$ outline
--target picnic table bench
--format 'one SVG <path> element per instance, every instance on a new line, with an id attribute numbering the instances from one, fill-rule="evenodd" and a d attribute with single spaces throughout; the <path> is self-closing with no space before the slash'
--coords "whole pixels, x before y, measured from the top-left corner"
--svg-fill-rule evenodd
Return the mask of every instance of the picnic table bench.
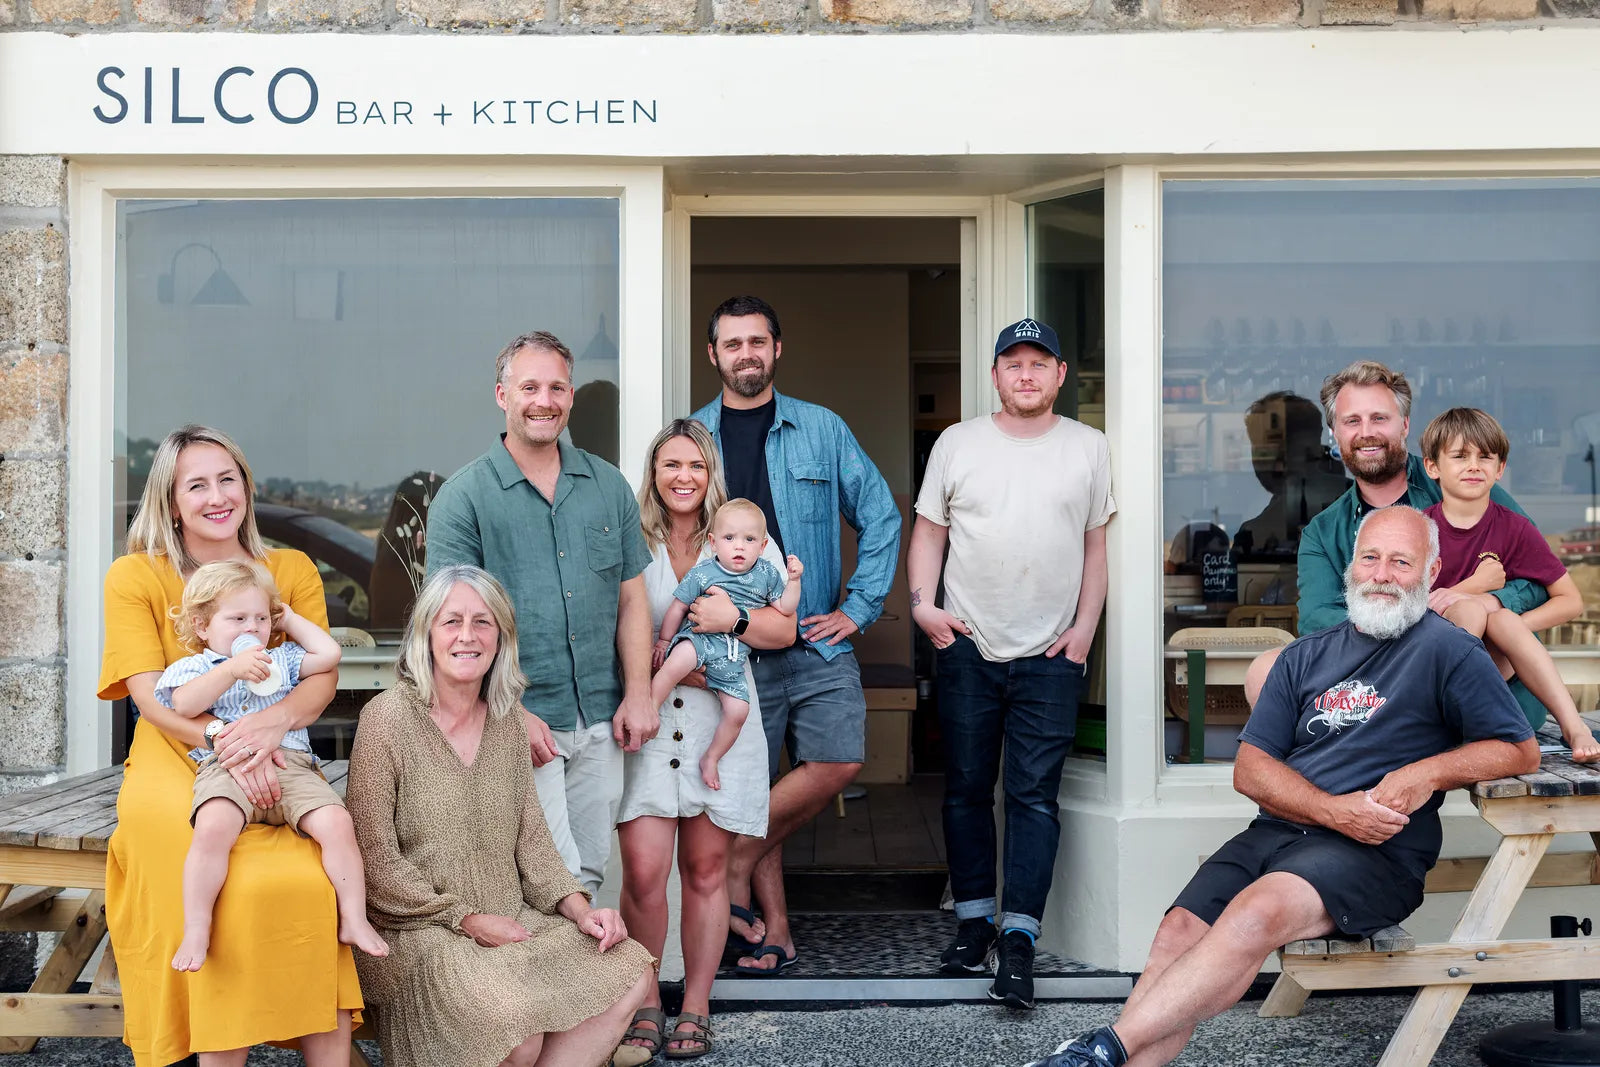
<path id="1" fill-rule="evenodd" d="M 42 1036 L 119 1037 L 123 1034 L 122 999 L 113 949 L 108 940 L 104 905 L 108 841 L 117 824 L 116 804 L 124 769 L 118 766 L 0 797 L 0 931 L 58 931 L 62 936 L 27 993 L 0 994 L 0 1053 L 30 1052 Z M 105 947 L 87 993 L 68 992 L 103 942 Z M 346 787 L 347 762 L 335 761 L 322 764 L 329 782 L 342 797 Z M 366 1063 L 358 1049 L 353 1049 L 352 1063 Z"/>
<path id="2" fill-rule="evenodd" d="M 1297 1016 L 1311 990 L 1415 986 L 1419 988 L 1380 1062 L 1380 1067 L 1428 1064 L 1473 984 L 1600 979 L 1600 941 L 1581 938 L 1501 940 L 1498 936 L 1527 886 L 1600 884 L 1600 858 L 1590 852 L 1545 855 L 1556 832 L 1584 832 L 1600 850 L 1600 766 L 1573 763 L 1568 752 L 1545 752 L 1537 772 L 1477 783 L 1468 790 L 1480 816 L 1503 836 L 1488 861 L 1465 861 L 1480 870 L 1467 902 L 1446 943 L 1420 945 L 1403 929 L 1394 926 L 1368 939 L 1327 938 L 1291 943 L 1279 953 L 1283 971 L 1259 1012 L 1263 1016 Z M 1429 891 L 1466 889 L 1458 872 L 1447 868 L 1442 879 L 1430 878 Z M 1538 732 L 1541 745 L 1561 744 L 1560 732 L 1551 722 Z M 1584 715 L 1591 727 L 1600 728 L 1600 714 Z"/>

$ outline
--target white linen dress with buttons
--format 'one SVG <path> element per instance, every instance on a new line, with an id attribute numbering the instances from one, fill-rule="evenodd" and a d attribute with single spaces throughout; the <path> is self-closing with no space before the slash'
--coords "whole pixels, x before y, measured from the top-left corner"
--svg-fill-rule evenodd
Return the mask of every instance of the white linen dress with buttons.
<path id="1" fill-rule="evenodd" d="M 719 722 L 722 713 L 716 693 L 690 686 L 677 686 L 659 710 L 661 725 L 656 737 L 625 758 L 624 789 L 617 820 L 620 824 L 642 816 L 690 818 L 705 812 L 714 824 L 733 833 L 765 837 L 768 812 L 767 750 L 755 686 L 747 663 L 745 680 L 751 694 L 749 714 L 737 740 L 718 765 L 722 790 L 711 790 L 700 777 L 699 763 Z M 662 620 L 679 583 L 665 545 L 656 545 L 644 575 L 654 634 L 658 636 Z M 769 541 L 763 555 L 784 573 L 787 565 L 775 544 Z M 711 557 L 707 547 L 699 558 Z"/>

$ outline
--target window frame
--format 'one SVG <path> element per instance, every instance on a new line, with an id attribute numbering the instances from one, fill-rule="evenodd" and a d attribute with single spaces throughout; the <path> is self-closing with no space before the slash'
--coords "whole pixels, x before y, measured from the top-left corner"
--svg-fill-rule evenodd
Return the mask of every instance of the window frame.
<path id="1" fill-rule="evenodd" d="M 1139 414 L 1150 425 L 1161 426 L 1163 275 L 1162 192 L 1166 181 L 1305 181 L 1600 178 L 1600 161 L 1590 158 L 1475 153 L 1445 160 L 1412 156 L 1294 164 L 1176 162 L 1114 168 L 1123 173 L 1122 188 L 1133 191 L 1132 203 L 1120 204 L 1129 218 L 1150 220 L 1147 229 L 1135 225 L 1117 230 L 1118 241 L 1138 251 L 1113 280 L 1110 276 L 1110 181 L 1108 185 L 1108 351 L 1119 351 L 1118 364 L 1126 364 L 1128 350 L 1144 353 L 1149 364 L 1128 369 L 1129 381 L 1107 369 L 1108 424 L 1113 417 L 1112 396 L 1119 398 L 1118 415 Z M 1121 457 L 1113 441 L 1113 464 L 1120 498 L 1130 482 L 1152 490 L 1153 514 L 1143 521 L 1136 550 L 1121 568 L 1113 548 L 1113 573 L 1135 576 L 1135 601 L 1125 592 L 1119 603 L 1139 604 L 1137 626 L 1111 656 L 1138 683 L 1151 682 L 1121 736 L 1141 748 L 1124 759 L 1130 771 L 1121 798 L 1124 804 L 1152 803 L 1212 814 L 1251 810 L 1255 806 L 1232 790 L 1233 764 L 1165 764 L 1161 585 L 1164 495 L 1163 452 L 1159 434 L 1128 439 Z M 1447 799 L 1444 816 L 1470 811 L 1458 790 Z M 1109 333 L 1113 323 L 1130 331 L 1122 348 L 1114 348 Z M 1112 312 L 1112 303 L 1136 312 L 1132 317 Z M 1135 387 L 1147 390 L 1142 399 L 1126 395 Z M 1149 289 L 1147 305 L 1139 299 L 1139 288 Z"/>
<path id="2" fill-rule="evenodd" d="M 67 653 L 66 774 L 81 774 L 108 765 L 111 757 L 110 705 L 94 698 L 103 648 L 102 580 L 114 557 L 116 328 L 121 305 L 116 203 L 136 199 L 251 199 L 571 197 L 609 198 L 619 200 L 619 454 L 626 475 L 667 414 L 662 310 L 664 169 L 659 166 L 579 166 L 484 163 L 428 163 L 370 160 L 287 164 L 178 162 L 145 164 L 73 159 L 68 176 L 70 303 L 66 632 Z"/>

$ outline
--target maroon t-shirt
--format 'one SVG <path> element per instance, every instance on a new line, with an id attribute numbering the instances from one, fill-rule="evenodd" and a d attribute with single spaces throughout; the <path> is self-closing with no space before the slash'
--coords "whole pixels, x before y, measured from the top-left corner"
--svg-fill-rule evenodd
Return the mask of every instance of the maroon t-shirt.
<path id="1" fill-rule="evenodd" d="M 1439 527 L 1442 568 L 1434 588 L 1449 588 L 1468 578 L 1476 570 L 1485 553 L 1492 553 L 1501 562 L 1507 580 L 1527 579 L 1547 587 L 1568 573 L 1533 523 L 1525 517 L 1491 500 L 1485 515 L 1473 526 L 1464 530 L 1452 526 L 1443 514 L 1442 504 L 1435 504 L 1424 510 Z"/>

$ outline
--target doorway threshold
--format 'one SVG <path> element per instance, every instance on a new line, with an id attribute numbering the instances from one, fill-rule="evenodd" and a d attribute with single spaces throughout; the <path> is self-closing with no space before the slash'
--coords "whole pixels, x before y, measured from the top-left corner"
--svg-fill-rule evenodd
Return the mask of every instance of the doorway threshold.
<path id="1" fill-rule="evenodd" d="M 761 978 L 740 976 L 716 978 L 709 997 L 713 1003 L 750 1005 L 797 1004 L 956 1002 L 987 1002 L 992 976 L 956 977 L 936 975 L 894 978 L 881 976 L 808 978 L 792 977 Z M 1035 1000 L 1123 1000 L 1132 992 L 1132 977 L 1124 974 L 1101 972 L 1035 978 Z"/>
<path id="2" fill-rule="evenodd" d="M 956 921 L 950 912 L 916 911 L 798 914 L 790 917 L 797 950 L 797 960 L 780 975 L 768 977 L 742 974 L 730 967 L 720 971 L 711 991 L 711 1000 L 725 1004 L 837 1004 L 842 1003 L 987 1001 L 992 975 L 952 976 L 939 973 L 937 960 L 955 931 Z M 1035 959 L 1035 991 L 1037 1000 L 1120 999 L 1131 993 L 1132 977 L 1124 973 L 1104 970 L 1041 950 Z"/>

